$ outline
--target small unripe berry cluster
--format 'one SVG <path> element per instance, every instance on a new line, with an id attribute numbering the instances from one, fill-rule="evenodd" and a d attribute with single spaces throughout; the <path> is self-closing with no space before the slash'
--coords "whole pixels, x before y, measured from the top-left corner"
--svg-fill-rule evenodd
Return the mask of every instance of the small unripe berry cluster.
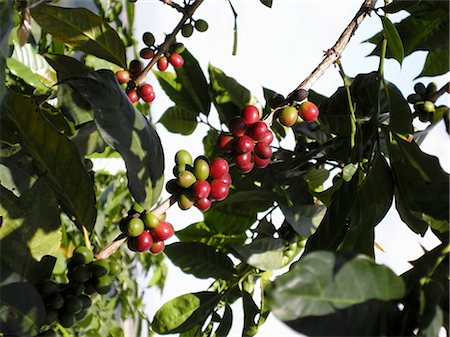
<path id="1" fill-rule="evenodd" d="M 255 166 L 259 168 L 265 168 L 270 162 L 272 155 L 272 150 L 270 146 L 274 138 L 272 131 L 268 127 L 266 123 L 260 121 L 260 113 L 257 107 L 252 105 L 248 105 L 241 111 L 241 115 L 232 119 L 228 126 L 231 133 L 222 133 L 219 137 L 219 149 L 231 157 L 239 170 L 243 173 L 249 173 Z"/>
<path id="2" fill-rule="evenodd" d="M 409 103 L 414 105 L 414 111 L 413 116 L 418 117 L 421 122 L 425 123 L 434 120 L 434 115 L 438 109 L 448 108 L 444 106 L 436 107 L 435 104 L 436 98 L 432 97 L 437 91 L 437 87 L 435 83 L 431 82 L 426 86 L 420 82 L 415 84 L 414 89 L 415 93 L 411 94 L 406 98 Z"/>
<path id="3" fill-rule="evenodd" d="M 174 232 L 174 228 L 170 223 L 165 221 L 165 216 L 159 217 L 149 211 L 145 210 L 138 204 L 134 204 L 128 213 L 127 217 L 123 218 L 120 223 L 120 228 L 122 232 L 128 236 L 128 248 L 133 251 L 142 252 L 149 251 L 155 255 L 159 254 L 164 250 L 165 246 L 164 241 L 173 236 Z"/>
<path id="4" fill-rule="evenodd" d="M 142 83 L 138 87 L 134 81 L 140 74 L 143 66 L 141 61 L 137 60 L 131 60 L 128 70 L 120 70 L 116 72 L 116 77 L 119 83 L 127 85 L 126 92 L 128 97 L 132 103 L 138 102 L 139 98 L 148 103 L 152 102 L 155 98 L 155 93 L 152 85 L 148 83 Z"/>
<path id="5" fill-rule="evenodd" d="M 194 28 L 199 32 L 205 32 L 208 28 L 209 27 L 207 22 L 206 21 L 202 19 L 194 20 L 191 18 L 189 22 L 190 23 L 185 23 L 182 28 L 181 31 L 182 36 L 187 38 L 191 36 L 192 36 L 193 32 L 194 32 Z"/>
<path id="6" fill-rule="evenodd" d="M 178 206 L 185 211 L 193 206 L 197 207 L 201 211 L 205 211 L 209 209 L 213 201 L 220 201 L 225 199 L 229 193 L 229 187 L 232 181 L 229 172 L 229 166 L 226 160 L 222 158 L 216 158 L 209 164 L 207 158 L 203 156 L 199 156 L 193 161 L 189 152 L 185 150 L 179 150 L 175 157 L 174 175 L 178 178 L 169 181 L 166 186 L 169 193 L 177 195 Z"/>
<path id="7" fill-rule="evenodd" d="M 43 299 L 46 306 L 46 314 L 45 323 L 49 325 L 57 321 L 64 327 L 71 327 L 78 321 L 85 317 L 92 302 L 89 296 L 95 293 L 101 294 L 105 294 L 110 291 L 112 284 L 112 278 L 116 276 L 120 271 L 120 267 L 118 263 L 112 259 L 94 260 L 93 252 L 85 246 L 79 246 L 74 251 L 72 258 L 68 261 L 67 268 L 67 275 L 69 283 L 63 283 L 59 284 L 51 280 L 46 280 L 39 285 L 38 290 Z"/>

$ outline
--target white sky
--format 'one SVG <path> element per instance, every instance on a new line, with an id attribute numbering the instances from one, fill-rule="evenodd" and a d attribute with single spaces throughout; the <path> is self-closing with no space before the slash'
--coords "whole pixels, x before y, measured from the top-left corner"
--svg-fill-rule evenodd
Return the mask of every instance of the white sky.
<path id="1" fill-rule="evenodd" d="M 209 63 L 221 69 L 250 90 L 263 105 L 262 85 L 284 94 L 289 93 L 315 68 L 322 58 L 324 51 L 331 47 L 358 9 L 362 1 L 351 0 L 345 1 L 324 1 L 274 0 L 273 9 L 268 9 L 256 0 L 233 0 L 238 16 L 238 56 L 232 56 L 233 32 L 233 15 L 226 0 L 206 0 L 193 17 L 207 20 L 210 28 L 204 33 L 195 32 L 189 40 L 179 36 L 178 41 L 183 42 L 199 62 L 205 72 Z M 376 240 L 386 252 L 377 252 L 377 262 L 387 264 L 398 274 L 410 268 L 407 262 L 423 254 L 419 243 L 430 249 L 438 242 L 429 234 L 423 239 L 415 235 L 401 222 L 394 207 L 376 230 Z M 366 57 L 374 47 L 362 42 L 381 29 L 380 19 L 374 14 L 363 22 L 345 51 L 341 60 L 347 75 L 351 76 L 376 70 L 378 66 L 378 57 Z M 162 42 L 165 33 L 170 33 L 180 18 L 176 11 L 156 0 L 137 0 L 136 7 L 135 35 L 138 40 L 146 30 L 153 32 L 158 42 Z M 201 281 L 183 273 L 171 265 L 166 286 L 162 295 L 152 291 L 146 294 L 147 313 L 151 316 L 165 302 L 184 293 L 206 290 L 212 280 Z M 190 151 L 194 157 L 203 152 L 202 139 L 207 129 L 201 125 L 192 136 L 181 136 L 168 133 L 162 125 L 158 124 L 157 129 L 161 137 L 166 157 L 166 180 L 171 179 L 174 153 L 182 147 Z M 420 72 L 426 53 L 420 52 L 405 60 L 401 69 L 395 61 L 387 60 L 385 68 L 386 78 L 395 83 L 405 95 L 413 92 L 414 77 Z M 442 122 L 422 145 L 424 151 L 438 156 L 444 169 L 450 171 L 449 139 Z M 182 211 L 175 206 L 168 211 L 168 220 L 178 230 L 202 219 L 201 213 L 196 210 Z M 329 69 L 325 75 L 313 86 L 313 90 L 329 96 L 343 83 L 336 69 Z M 294 336 L 299 335 L 276 320 L 272 315 L 256 336 Z M 152 107 L 153 119 L 157 120 L 168 107 L 173 105 L 158 86 L 154 75 L 149 75 L 147 81 L 156 87 L 156 98 Z M 233 306 L 234 322 L 230 336 L 240 336 L 242 328 L 242 313 L 236 310 L 242 306 L 240 300 Z M 448 75 L 433 79 L 441 86 L 450 79 Z M 428 83 L 431 79 L 423 78 L 422 82 Z M 448 94 L 443 100 L 448 106 Z M 162 198 L 169 196 L 164 190 Z M 391 16 L 394 21 L 399 16 Z"/>

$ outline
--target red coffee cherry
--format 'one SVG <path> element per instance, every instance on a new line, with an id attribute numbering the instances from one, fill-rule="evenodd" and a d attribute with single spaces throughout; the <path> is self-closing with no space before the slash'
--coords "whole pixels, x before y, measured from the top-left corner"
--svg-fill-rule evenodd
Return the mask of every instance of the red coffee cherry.
<path id="1" fill-rule="evenodd" d="M 164 56 L 160 58 L 157 63 L 157 68 L 161 71 L 165 71 L 168 67 L 168 59 Z"/>
<path id="2" fill-rule="evenodd" d="M 243 174 L 247 174 L 247 173 L 251 172 L 254 167 L 254 162 L 251 161 L 250 163 L 245 166 L 239 168 L 240 170 Z"/>
<path id="3" fill-rule="evenodd" d="M 222 133 L 219 137 L 219 149 L 222 151 L 226 152 L 230 152 L 233 150 L 234 146 L 234 138 L 232 135 L 224 133 Z"/>
<path id="4" fill-rule="evenodd" d="M 265 133 L 268 129 L 267 124 L 261 121 L 258 121 L 250 127 L 247 133 L 248 135 L 256 141 L 262 141 L 264 138 Z"/>
<path id="5" fill-rule="evenodd" d="M 263 142 L 260 142 L 256 144 L 254 151 L 256 155 L 262 159 L 270 159 L 272 155 L 272 151 L 271 147 L 267 144 Z"/>
<path id="6" fill-rule="evenodd" d="M 236 140 L 235 145 L 235 151 L 242 154 L 243 153 L 245 153 L 253 151 L 254 147 L 254 142 L 252 138 L 246 135 L 243 135 Z"/>
<path id="7" fill-rule="evenodd" d="M 283 125 L 289 127 L 293 126 L 297 121 L 298 118 L 298 114 L 297 109 L 292 106 L 287 106 L 282 109 L 282 110 L 279 115 L 279 123 Z"/>
<path id="8" fill-rule="evenodd" d="M 211 189 L 210 183 L 205 180 L 200 180 L 195 183 L 192 188 L 192 193 L 195 199 L 199 199 L 206 198 L 209 196 Z"/>
<path id="9" fill-rule="evenodd" d="M 229 190 L 229 186 L 223 182 L 217 179 L 216 179 L 211 182 L 211 188 L 210 197 L 209 195 L 210 200 L 215 200 L 219 201 L 223 200 L 228 196 Z"/>
<path id="10" fill-rule="evenodd" d="M 175 68 L 179 68 L 183 66 L 184 62 L 184 60 L 182 56 L 177 53 L 172 53 L 169 57 L 169 61 L 172 65 Z"/>
<path id="11" fill-rule="evenodd" d="M 230 184 L 231 186 L 232 180 L 231 175 L 229 174 L 227 174 L 221 178 L 217 179 L 223 182 L 229 186 Z"/>
<path id="12" fill-rule="evenodd" d="M 158 242 L 153 242 L 152 246 L 150 248 L 150 252 L 154 255 L 160 254 L 164 250 L 165 246 L 164 241 L 156 241 Z"/>
<path id="13" fill-rule="evenodd" d="M 131 102 L 134 103 L 138 101 L 139 97 L 139 96 L 136 90 L 134 89 L 131 89 L 127 90 L 127 95 Z"/>
<path id="14" fill-rule="evenodd" d="M 135 238 L 135 246 L 134 246 L 137 251 L 142 252 L 149 250 L 153 243 L 153 238 L 149 231 L 145 230 L 140 234 L 140 235 Z"/>
<path id="15" fill-rule="evenodd" d="M 139 60 L 135 59 L 130 62 L 129 69 L 130 73 L 134 76 L 138 75 L 141 73 L 142 69 L 142 62 Z"/>
<path id="16" fill-rule="evenodd" d="M 252 159 L 252 156 L 250 152 L 248 152 L 236 156 L 235 159 L 236 166 L 240 169 L 247 166 L 251 163 Z"/>
<path id="17" fill-rule="evenodd" d="M 157 227 L 153 228 L 149 231 L 152 236 L 154 241 L 163 241 L 172 237 L 174 233 L 174 229 L 172 225 L 169 223 L 161 220 Z"/>
<path id="18" fill-rule="evenodd" d="M 229 170 L 229 166 L 226 160 L 222 158 L 218 158 L 214 159 L 210 165 L 210 177 L 213 179 L 217 179 L 221 178 L 227 174 Z"/>
<path id="19" fill-rule="evenodd" d="M 242 110 L 241 115 L 241 116 L 246 123 L 247 125 L 251 125 L 259 121 L 260 117 L 260 113 L 257 107 L 252 105 L 248 105 Z"/>
<path id="20" fill-rule="evenodd" d="M 203 198 L 196 200 L 197 201 L 193 204 L 201 211 L 204 212 L 208 210 L 211 206 L 211 201 L 207 198 Z"/>
<path id="21" fill-rule="evenodd" d="M 140 85 L 138 89 L 139 94 L 141 97 L 148 96 L 149 94 L 154 92 L 153 86 L 151 84 L 145 83 L 141 85 Z"/>
<path id="22" fill-rule="evenodd" d="M 264 168 L 268 166 L 270 162 L 271 158 L 263 159 L 259 157 L 254 153 L 253 154 L 253 160 L 255 164 L 258 168 Z"/>
<path id="23" fill-rule="evenodd" d="M 298 114 L 303 120 L 307 121 L 311 121 L 311 122 L 316 120 L 319 114 L 319 110 L 317 106 L 313 103 L 308 101 L 301 104 L 298 110 Z"/>
<path id="24" fill-rule="evenodd" d="M 120 70 L 116 72 L 116 77 L 119 83 L 122 84 L 128 83 L 130 79 L 130 73 L 126 70 Z"/>
<path id="25" fill-rule="evenodd" d="M 150 48 L 144 48 L 140 50 L 140 57 L 144 59 L 151 59 L 154 55 L 154 51 Z"/>
<path id="26" fill-rule="evenodd" d="M 155 97 L 156 97 L 155 92 L 150 92 L 148 95 L 144 96 L 142 96 L 142 99 L 146 102 L 150 103 L 150 102 L 154 101 Z"/>
<path id="27" fill-rule="evenodd" d="M 272 131 L 268 129 L 263 135 L 263 138 L 259 141 L 262 142 L 263 142 L 269 145 L 271 144 L 274 138 L 273 132 Z"/>
<path id="28" fill-rule="evenodd" d="M 230 121 L 229 126 L 230 131 L 234 136 L 239 137 L 243 136 L 246 133 L 247 125 L 244 120 L 240 117 L 235 117 Z"/>

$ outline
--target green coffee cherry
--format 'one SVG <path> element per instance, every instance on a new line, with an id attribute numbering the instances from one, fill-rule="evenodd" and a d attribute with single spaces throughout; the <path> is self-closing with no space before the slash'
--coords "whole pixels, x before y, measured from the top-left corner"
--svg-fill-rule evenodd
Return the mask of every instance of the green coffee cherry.
<path id="1" fill-rule="evenodd" d="M 210 168 L 208 163 L 206 160 L 199 157 L 199 158 L 196 159 L 194 163 L 193 172 L 197 180 L 207 180 L 209 176 L 210 172 Z"/>
<path id="2" fill-rule="evenodd" d="M 427 92 L 426 89 L 425 85 L 423 83 L 419 82 L 414 85 L 414 90 L 415 92 L 423 97 L 425 96 Z"/>
<path id="3" fill-rule="evenodd" d="M 193 33 L 194 27 L 190 24 L 186 24 L 182 26 L 181 32 L 182 36 L 187 38 L 191 36 Z"/>
<path id="4" fill-rule="evenodd" d="M 105 275 L 96 279 L 94 285 L 97 292 L 97 293 L 101 294 L 105 294 L 109 292 L 111 288 L 112 282 L 111 278 L 107 275 Z"/>
<path id="5" fill-rule="evenodd" d="M 79 297 L 75 296 L 67 296 L 65 300 L 64 305 L 62 309 L 64 312 L 72 314 L 75 314 L 81 311 L 83 305 L 82 301 Z"/>
<path id="6" fill-rule="evenodd" d="M 188 188 L 192 186 L 197 180 L 195 176 L 192 172 L 186 171 L 179 173 L 177 177 L 177 183 L 179 187 L 184 188 Z"/>
<path id="7" fill-rule="evenodd" d="M 46 311 L 45 324 L 47 324 L 49 325 L 58 320 L 58 312 L 59 311 L 48 308 L 46 308 Z"/>
<path id="8" fill-rule="evenodd" d="M 82 246 L 79 246 L 74 250 L 72 259 L 77 263 L 80 264 L 87 264 L 91 262 L 92 262 L 94 255 L 92 251 L 86 247 Z"/>
<path id="9" fill-rule="evenodd" d="M 128 236 L 132 237 L 136 237 L 140 235 L 144 230 L 144 224 L 142 220 L 138 218 L 133 218 L 128 222 L 127 231 Z"/>
<path id="10" fill-rule="evenodd" d="M 68 313 L 64 311 L 62 311 L 58 313 L 58 320 L 61 325 L 66 328 L 70 328 L 71 327 L 76 323 L 76 319 L 74 315 L 75 314 Z"/>
<path id="11" fill-rule="evenodd" d="M 205 32 L 208 28 L 208 23 L 204 20 L 200 19 L 195 22 L 195 29 L 200 32 Z"/>
<path id="12" fill-rule="evenodd" d="M 88 310 L 84 309 L 81 310 L 81 311 L 76 314 L 75 313 L 75 318 L 78 322 L 79 321 L 85 318 L 88 312 Z"/>
<path id="13" fill-rule="evenodd" d="M 144 44 L 148 46 L 148 47 L 153 46 L 155 42 L 155 38 L 153 34 L 150 32 L 145 32 L 142 37 Z"/>
<path id="14" fill-rule="evenodd" d="M 175 156 L 175 163 L 178 165 L 192 165 L 192 157 L 190 153 L 186 150 L 182 149 L 177 152 Z"/>
<path id="15" fill-rule="evenodd" d="M 431 95 L 437 92 L 438 88 L 436 83 L 432 82 L 431 82 L 427 85 L 426 92 L 427 96 L 430 95 Z"/>
<path id="16" fill-rule="evenodd" d="M 64 305 L 65 302 L 63 296 L 59 293 L 57 293 L 53 295 L 48 299 L 47 303 L 49 307 L 55 310 L 57 310 L 61 309 Z"/>
<path id="17" fill-rule="evenodd" d="M 90 268 L 94 277 L 101 277 L 108 274 L 109 272 L 109 264 L 108 260 L 103 259 L 99 259 L 90 264 Z"/>
<path id="18" fill-rule="evenodd" d="M 110 259 L 109 262 L 109 275 L 115 277 L 113 276 L 117 276 L 121 271 L 121 267 L 119 263 L 115 260 L 114 259 Z"/>
<path id="19" fill-rule="evenodd" d="M 83 309 L 87 309 L 92 305 L 92 301 L 89 296 L 82 294 L 84 295 L 80 295 L 79 297 L 82 303 L 82 307 Z"/>
<path id="20" fill-rule="evenodd" d="M 178 193 L 179 189 L 179 187 L 176 179 L 170 179 L 166 184 L 166 188 L 167 192 L 171 194 L 175 194 Z"/>
<path id="21" fill-rule="evenodd" d="M 420 95 L 416 93 L 412 94 L 411 94 L 407 97 L 407 101 L 412 104 L 413 104 L 421 100 L 422 99 L 421 95 Z"/>
<path id="22" fill-rule="evenodd" d="M 173 170 L 173 174 L 176 176 L 180 173 L 186 171 L 187 167 L 185 164 L 181 164 L 179 165 L 175 165 Z"/>
<path id="23" fill-rule="evenodd" d="M 90 280 L 84 284 L 85 286 L 84 293 L 88 295 L 91 295 L 97 292 L 96 291 L 94 284 L 94 280 L 92 279 Z"/>
<path id="24" fill-rule="evenodd" d="M 186 210 L 192 207 L 195 201 L 190 190 L 184 190 L 186 191 L 182 191 L 178 196 L 178 205 L 182 210 Z"/>
<path id="25" fill-rule="evenodd" d="M 179 54 L 183 53 L 185 49 L 185 47 L 183 43 L 175 43 L 173 46 L 173 52 Z"/>
<path id="26" fill-rule="evenodd" d="M 156 215 L 151 212 L 147 211 L 145 211 L 142 215 L 142 217 L 145 227 L 149 229 L 156 228 L 159 223 L 159 219 Z"/>
<path id="27" fill-rule="evenodd" d="M 85 282 L 90 279 L 90 278 L 92 275 L 92 273 L 90 269 L 85 265 L 79 265 L 75 267 L 72 272 L 72 279 L 75 281 L 84 283 Z"/>
<path id="28" fill-rule="evenodd" d="M 433 102 L 429 101 L 425 101 L 423 105 L 423 109 L 425 112 L 432 113 L 435 111 L 435 106 Z"/>
<path id="29" fill-rule="evenodd" d="M 49 280 L 45 280 L 41 285 L 39 290 L 40 294 L 44 297 L 57 293 L 59 293 L 59 286 L 53 281 Z"/>

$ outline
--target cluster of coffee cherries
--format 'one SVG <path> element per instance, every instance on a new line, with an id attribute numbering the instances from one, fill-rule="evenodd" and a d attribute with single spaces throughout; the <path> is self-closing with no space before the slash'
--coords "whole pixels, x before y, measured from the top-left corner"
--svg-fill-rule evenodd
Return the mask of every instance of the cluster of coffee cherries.
<path id="1" fill-rule="evenodd" d="M 248 105 L 243 108 L 240 116 L 234 118 L 230 121 L 228 126 L 230 133 L 222 133 L 219 137 L 219 149 L 226 154 L 241 172 L 245 174 L 250 172 L 255 166 L 259 168 L 265 168 L 270 162 L 272 155 L 272 150 L 270 146 L 274 138 L 272 131 L 268 128 L 267 124 L 260 120 L 261 115 L 259 109 L 253 105 Z"/>
<path id="2" fill-rule="evenodd" d="M 209 25 L 208 24 L 205 20 L 201 19 L 195 20 L 191 18 L 189 22 L 185 23 L 182 27 L 181 32 L 182 36 L 187 38 L 188 37 L 192 36 L 194 29 L 198 31 L 199 32 L 204 32 L 208 29 Z"/>
<path id="3" fill-rule="evenodd" d="M 144 102 L 151 103 L 155 98 L 155 93 L 152 85 L 148 83 L 143 83 L 137 86 L 134 80 L 139 76 L 143 69 L 143 65 L 141 61 L 135 59 L 130 62 L 129 68 L 124 70 L 120 70 L 116 72 L 116 77 L 119 83 L 126 85 L 126 93 L 131 102 L 133 103 L 137 102 L 140 97 Z"/>
<path id="4" fill-rule="evenodd" d="M 45 323 L 50 325 L 57 321 L 64 327 L 71 327 L 78 321 L 85 317 L 92 302 L 90 295 L 97 293 L 102 294 L 108 293 L 111 289 L 113 279 L 120 271 L 120 266 L 114 259 L 106 259 L 94 260 L 93 251 L 83 246 L 79 246 L 74 251 L 73 255 L 67 263 L 67 271 L 68 283 L 57 283 L 51 280 L 46 280 L 37 288 L 44 301 L 46 308 L 46 314 Z"/>
<path id="5" fill-rule="evenodd" d="M 166 188 L 169 193 L 176 195 L 178 204 L 181 209 L 186 210 L 193 206 L 197 207 L 200 211 L 205 211 L 210 208 L 213 201 L 222 201 L 229 195 L 229 187 L 232 181 L 229 172 L 229 165 L 225 159 L 219 157 L 209 163 L 207 158 L 203 156 L 199 156 L 193 161 L 190 153 L 186 150 L 179 150 L 175 156 L 175 166 L 173 171 L 176 178 L 167 182 Z"/>
<path id="6" fill-rule="evenodd" d="M 138 252 L 144 252 L 149 251 L 155 255 L 159 254 L 164 251 L 165 245 L 164 241 L 173 236 L 174 232 L 174 228 L 170 223 L 165 221 L 165 215 L 159 217 L 153 213 L 142 208 L 139 204 L 135 203 L 131 208 L 127 216 L 120 221 L 120 228 L 122 232 L 128 236 L 128 240 L 127 245 L 130 250 Z"/>
<path id="7" fill-rule="evenodd" d="M 426 87 L 423 83 L 419 82 L 414 85 L 414 89 L 415 93 L 411 94 L 406 98 L 409 103 L 414 105 L 414 110 L 413 116 L 418 117 L 421 122 L 425 123 L 434 120 L 434 115 L 444 114 L 440 110 L 448 108 L 445 106 L 436 107 L 435 104 L 437 97 L 433 97 L 437 90 L 437 85 L 431 81 Z"/>
<path id="8" fill-rule="evenodd" d="M 165 71 L 170 64 L 175 68 L 179 68 L 183 66 L 184 62 L 183 58 L 180 54 L 186 49 L 182 43 L 178 43 L 174 42 L 169 48 L 169 51 L 159 58 L 157 62 L 157 68 L 161 71 Z M 155 39 L 154 35 L 150 32 L 144 32 L 142 39 L 146 46 L 140 50 L 140 57 L 144 59 L 152 59 L 154 56 L 158 48 L 155 44 Z"/>

